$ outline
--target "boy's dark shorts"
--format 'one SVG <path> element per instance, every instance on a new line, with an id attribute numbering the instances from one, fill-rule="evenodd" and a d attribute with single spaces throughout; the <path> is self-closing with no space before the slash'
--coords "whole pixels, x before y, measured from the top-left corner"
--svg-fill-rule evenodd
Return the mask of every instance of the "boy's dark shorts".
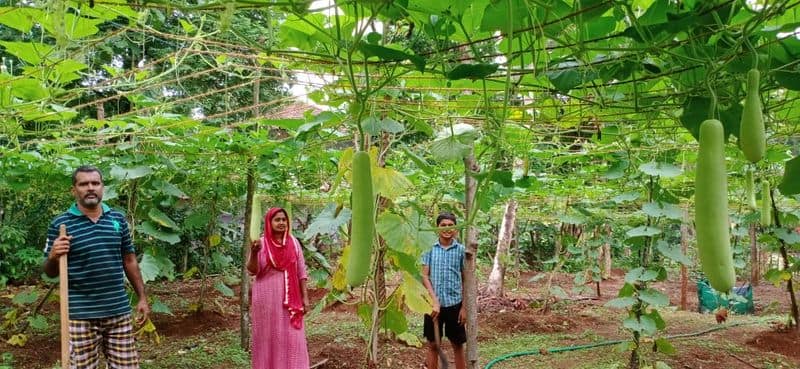
<path id="1" fill-rule="evenodd" d="M 439 325 L 439 329 L 441 337 L 446 337 L 454 344 L 464 344 L 466 341 L 466 333 L 464 324 L 458 324 L 458 318 L 462 303 L 457 304 L 449 307 L 441 307 L 438 320 Z M 433 325 L 433 319 L 429 314 L 425 314 L 424 319 L 424 335 L 429 342 L 434 342 L 435 340 Z"/>

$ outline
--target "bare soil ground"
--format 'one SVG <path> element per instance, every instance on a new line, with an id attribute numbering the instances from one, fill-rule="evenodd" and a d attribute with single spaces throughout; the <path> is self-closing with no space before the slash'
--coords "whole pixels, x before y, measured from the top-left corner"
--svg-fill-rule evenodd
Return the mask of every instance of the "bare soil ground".
<path id="1" fill-rule="evenodd" d="M 625 312 L 606 308 L 604 304 L 615 296 L 624 282 L 622 271 L 616 271 L 611 278 L 600 283 L 601 296 L 596 296 L 594 287 L 587 293 L 549 301 L 549 311 L 542 310 L 547 278 L 530 281 L 536 273 L 522 273 L 515 282 L 510 282 L 504 298 L 479 296 L 479 328 L 480 366 L 484 365 L 500 353 L 570 346 L 630 337 L 621 324 Z M 756 324 L 755 317 L 729 316 L 729 322 L 740 325 L 695 336 L 671 340 L 677 353 L 654 357 L 675 368 L 699 369 L 706 368 L 800 368 L 800 336 L 785 326 L 789 303 L 787 291 L 767 283 L 753 287 L 756 316 L 778 317 L 776 322 Z M 172 307 L 173 315 L 153 314 L 153 320 L 162 341 L 174 346 L 176 350 L 192 350 L 200 337 L 210 346 L 206 350 L 214 355 L 214 337 L 237 335 L 239 328 L 238 289 L 235 297 L 224 297 L 211 287 L 207 289 L 202 312 L 194 312 L 200 289 L 197 281 L 156 284 L 149 290 Z M 355 313 L 356 305 L 338 303 L 330 305 L 308 320 L 309 352 L 313 363 L 327 360 L 319 369 L 348 369 L 363 368 L 366 356 L 366 337 Z M 594 349 L 508 360 L 494 368 L 626 368 L 628 351 L 616 351 L 611 348 Z M 57 315 L 50 320 L 54 331 L 46 334 L 32 334 L 24 347 L 11 346 L 3 340 L 0 344 L 0 353 L 9 352 L 14 356 L 14 369 L 52 368 L 59 356 Z M 681 312 L 674 308 L 664 309 L 663 315 L 667 323 L 667 335 L 688 334 L 718 327 L 713 314 L 696 314 L 697 302 L 696 288 L 690 283 L 688 312 Z M 385 338 L 381 342 L 381 367 L 423 369 L 425 350 Z M 673 306 L 680 302 L 680 283 L 672 279 L 652 285 L 668 295 Z M 147 339 L 140 343 L 142 359 L 156 363 L 165 352 L 152 348 L 156 345 Z M 526 347 L 522 342 L 504 344 L 509 338 L 521 340 L 528 336 L 545 337 L 536 347 Z M 572 276 L 562 274 L 555 276 L 553 283 L 568 291 L 572 290 Z M 421 339 L 421 317 L 409 314 L 413 334 Z M 312 290 L 312 301 L 319 301 L 326 295 L 326 290 Z M 9 297 L 16 291 L 11 289 L 0 300 L 4 307 L 10 305 Z M 56 315 L 57 303 L 47 303 L 45 312 Z M 210 365 L 206 368 L 235 368 L 227 365 Z M 445 344 L 446 352 L 451 356 L 449 345 Z M 603 359 L 613 364 L 603 364 Z"/>

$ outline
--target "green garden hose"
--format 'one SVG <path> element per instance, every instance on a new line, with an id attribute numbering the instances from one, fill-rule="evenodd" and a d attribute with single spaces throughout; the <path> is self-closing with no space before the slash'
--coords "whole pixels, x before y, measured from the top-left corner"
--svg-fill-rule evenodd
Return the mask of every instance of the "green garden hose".
<path id="1" fill-rule="evenodd" d="M 545 353 L 556 353 L 581 350 L 618 344 L 631 341 L 627 339 L 614 340 L 604 341 L 589 344 L 568 346 L 545 349 L 514 352 L 497 357 L 485 365 L 483 369 L 489 369 L 498 363 L 507 360 L 517 357 L 533 355 L 537 355 Z M 691 333 L 671 335 L 666 337 L 668 339 L 684 338 L 697 336 L 724 329 L 745 325 L 758 324 L 774 320 L 775 319 L 764 319 L 748 322 L 740 322 L 716 326 L 702 331 Z"/>

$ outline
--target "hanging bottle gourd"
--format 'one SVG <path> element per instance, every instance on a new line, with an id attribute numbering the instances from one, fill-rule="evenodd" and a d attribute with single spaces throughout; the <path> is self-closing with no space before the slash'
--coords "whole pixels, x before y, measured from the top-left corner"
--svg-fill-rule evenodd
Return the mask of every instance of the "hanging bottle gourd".
<path id="1" fill-rule="evenodd" d="M 740 123 L 739 140 L 739 145 L 744 155 L 750 162 L 755 163 L 761 160 L 765 153 L 766 143 L 765 130 L 762 112 L 762 105 L 759 92 L 759 86 L 760 72 L 756 69 L 750 69 L 747 74 L 747 91 Z"/>
<path id="2" fill-rule="evenodd" d="M 769 181 L 763 179 L 762 184 L 762 194 L 761 215 L 760 219 L 762 227 L 770 227 L 772 224 L 772 211 L 771 202 L 772 202 L 770 186 Z"/>
<path id="3" fill-rule="evenodd" d="M 352 191 L 351 195 L 352 209 L 352 220 L 349 258 L 346 273 L 347 284 L 354 287 L 360 285 L 365 281 L 370 269 L 371 252 L 375 226 L 374 219 L 374 209 L 375 201 L 372 188 L 371 165 L 369 154 L 364 151 L 354 153 L 352 167 Z"/>
<path id="4" fill-rule="evenodd" d="M 700 127 L 699 142 L 699 150 L 697 162 L 695 185 L 695 217 L 697 245 L 699 253 L 701 268 L 708 279 L 711 286 L 718 291 L 727 292 L 731 290 L 735 281 L 735 275 L 732 251 L 730 246 L 727 184 L 724 147 L 725 143 L 723 126 L 719 120 L 710 119 L 703 122 Z"/>
<path id="5" fill-rule="evenodd" d="M 249 226 L 249 233 L 250 241 L 259 240 L 261 233 L 261 221 L 262 213 L 261 202 L 259 198 L 258 194 L 254 194 L 251 205 L 251 216 Z"/>

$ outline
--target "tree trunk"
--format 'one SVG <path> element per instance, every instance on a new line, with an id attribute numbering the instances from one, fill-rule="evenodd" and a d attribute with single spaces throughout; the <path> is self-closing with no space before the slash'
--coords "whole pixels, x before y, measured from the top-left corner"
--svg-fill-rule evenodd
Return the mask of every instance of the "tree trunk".
<path id="1" fill-rule="evenodd" d="M 478 229 L 473 223 L 474 217 L 473 212 L 477 211 L 475 201 L 475 197 L 477 189 L 477 182 L 473 176 L 473 173 L 477 173 L 479 168 L 472 151 L 464 158 L 465 172 L 465 213 L 467 217 L 468 224 L 466 228 L 465 243 L 466 251 L 465 255 L 464 288 L 465 295 L 463 299 L 466 306 L 467 316 L 467 324 L 466 328 L 467 336 L 466 359 L 468 369 L 479 369 L 478 363 L 477 336 L 478 336 L 477 301 L 476 262 L 478 243 Z"/>
<path id="2" fill-rule="evenodd" d="M 750 284 L 753 286 L 758 286 L 760 281 L 760 265 L 759 250 L 757 240 L 756 227 L 755 223 L 751 223 L 749 227 L 750 246 L 751 258 L 751 273 Z"/>
<path id="3" fill-rule="evenodd" d="M 494 259 L 493 267 L 488 280 L 487 289 L 488 294 L 495 297 L 503 297 L 503 286 L 506 267 L 505 263 L 508 258 L 508 254 L 516 218 L 516 201 L 512 199 L 506 205 L 504 215 L 500 229 Z"/>
<path id="4" fill-rule="evenodd" d="M 127 206 L 127 219 L 129 224 L 131 239 L 135 246 L 136 235 L 136 212 L 138 205 L 138 179 L 131 179 L 129 187 L 129 194 Z"/>
<path id="5" fill-rule="evenodd" d="M 521 271 L 521 263 L 522 253 L 520 244 L 519 239 L 518 229 L 515 227 L 512 235 L 510 247 L 514 256 L 514 261 L 513 272 L 516 282 L 516 287 L 519 288 L 520 279 Z M 527 225 L 524 227 L 527 228 Z"/>
<path id="6" fill-rule="evenodd" d="M 680 310 L 687 311 L 688 307 L 688 271 L 686 265 L 681 264 L 680 269 Z M 682 254 L 686 255 L 688 250 L 689 237 L 688 212 L 684 212 L 684 221 L 680 226 L 680 232 L 681 236 L 680 241 Z"/>
<path id="7" fill-rule="evenodd" d="M 247 175 L 247 188 L 245 214 L 244 224 L 245 226 L 242 249 L 242 257 L 240 299 L 240 346 L 244 351 L 249 351 L 250 347 L 250 340 L 251 336 L 249 307 L 250 305 L 250 276 L 247 267 L 251 240 L 249 235 L 251 230 L 249 229 L 252 217 L 260 217 L 260 214 L 253 214 L 252 206 L 256 188 L 256 180 L 253 165 L 250 165 Z"/>
<path id="8" fill-rule="evenodd" d="M 601 247 L 600 257 L 601 273 L 601 279 L 606 280 L 611 277 L 612 265 L 611 244 L 607 240 Z M 611 226 L 605 225 L 606 240 L 610 239 L 611 231 Z"/>
<path id="9" fill-rule="evenodd" d="M 370 345 L 368 359 L 368 365 L 375 368 L 379 367 L 380 353 L 380 340 L 379 338 L 381 322 L 384 316 L 383 311 L 380 307 L 386 305 L 386 280 L 384 259 L 386 254 L 386 241 L 378 234 L 378 246 L 375 252 L 375 268 L 373 276 L 374 286 L 374 295 L 372 318 L 372 326 L 370 332 Z M 377 159 L 378 166 L 382 168 L 386 166 L 385 161 L 386 150 L 390 145 L 389 138 L 386 134 L 382 137 L 381 146 Z M 380 214 L 389 205 L 389 199 L 381 196 L 378 197 L 376 214 Z"/>

